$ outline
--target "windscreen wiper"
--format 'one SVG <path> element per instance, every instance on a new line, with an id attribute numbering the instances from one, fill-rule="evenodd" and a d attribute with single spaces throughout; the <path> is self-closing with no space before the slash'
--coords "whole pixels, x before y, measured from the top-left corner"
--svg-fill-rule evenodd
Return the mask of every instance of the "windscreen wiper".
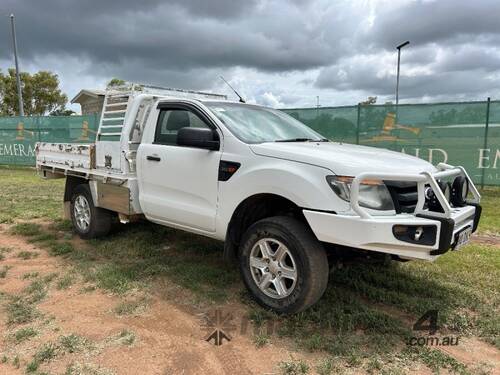
<path id="1" fill-rule="evenodd" d="M 304 138 L 293 138 L 291 139 L 277 140 L 274 142 L 329 142 L 329 140 L 325 138 L 318 139 Z"/>

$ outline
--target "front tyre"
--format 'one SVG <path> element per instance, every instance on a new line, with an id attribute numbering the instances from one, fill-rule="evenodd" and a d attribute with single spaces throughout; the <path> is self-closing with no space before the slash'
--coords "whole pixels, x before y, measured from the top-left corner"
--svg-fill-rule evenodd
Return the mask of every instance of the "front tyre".
<path id="1" fill-rule="evenodd" d="M 95 207 L 89 187 L 87 184 L 81 184 L 74 189 L 71 200 L 71 217 L 74 229 L 79 236 L 84 239 L 90 239 L 105 236 L 110 231 L 113 219 L 112 214 L 110 211 L 97 207 Z"/>
<path id="2" fill-rule="evenodd" d="M 259 304 L 280 313 L 290 314 L 300 312 L 317 302 L 323 294 L 327 286 L 329 269 L 325 250 L 309 228 L 301 222 L 291 217 L 278 216 L 261 220 L 252 225 L 243 236 L 239 251 L 240 268 L 244 283 Z"/>

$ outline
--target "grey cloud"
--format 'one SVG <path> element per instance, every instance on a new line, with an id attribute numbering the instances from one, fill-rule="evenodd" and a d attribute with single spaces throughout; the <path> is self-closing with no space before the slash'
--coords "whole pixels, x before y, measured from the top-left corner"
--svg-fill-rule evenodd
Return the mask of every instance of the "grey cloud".
<path id="1" fill-rule="evenodd" d="M 500 78 L 493 78 L 485 74 L 480 74 L 474 69 L 466 70 L 465 65 L 459 70 L 453 69 L 448 71 L 438 70 L 428 74 L 409 75 L 402 72 L 400 82 L 400 98 L 417 99 L 423 97 L 453 97 L 459 94 L 463 96 L 475 97 L 481 94 L 486 98 L 490 92 L 497 92 L 500 85 Z M 350 91 L 359 90 L 373 96 L 394 96 L 396 76 L 394 72 L 380 74 L 377 66 L 370 62 L 365 63 L 338 65 L 322 70 L 315 84 L 320 88 L 329 88 L 341 91 Z M 442 69 L 446 63 L 450 68 L 454 62 L 449 60 L 438 67 Z"/>
<path id="2" fill-rule="evenodd" d="M 498 19 L 500 12 L 500 2 L 496 0 L 471 1 L 467 0 L 452 0 L 422 1 L 405 2 L 395 7 L 381 7 L 375 19 L 374 25 L 368 32 L 373 38 L 373 43 L 387 49 L 394 49 L 397 44 L 408 39 L 414 44 L 419 45 L 430 43 L 445 42 L 452 43 L 454 39 L 459 40 L 464 35 L 471 36 L 500 34 L 500 23 Z"/>
<path id="3" fill-rule="evenodd" d="M 342 64 L 332 66 L 321 71 L 315 83 L 316 87 L 324 89 L 329 88 L 339 91 L 360 90 L 368 91 L 372 95 L 387 95 L 393 90 L 394 80 L 389 76 L 381 77 L 377 75 L 377 67 L 371 62 L 367 62 L 363 63 L 361 59 L 356 62 L 351 62 L 347 61 Z"/>
<path id="4" fill-rule="evenodd" d="M 260 14 L 253 18 L 223 20 L 199 18 L 203 15 L 229 15 L 245 11 L 248 17 L 253 5 L 256 13 L 255 2 L 243 2 L 244 6 L 237 6 L 240 2 L 218 0 L 214 2 L 190 1 L 163 3 L 152 1 L 147 2 L 140 8 L 134 3 L 123 2 L 114 7 L 105 2 L 91 9 L 82 7 L 81 1 L 61 1 L 8 3 L 6 8 L 15 10 L 18 21 L 18 35 L 21 56 L 30 59 L 49 52 L 88 56 L 101 63 L 124 64 L 130 59 L 141 60 L 147 65 L 164 66 L 171 68 L 219 67 L 244 66 L 270 71 L 300 70 L 323 65 L 332 59 L 332 48 L 325 48 L 324 42 L 314 30 L 309 30 L 301 22 L 300 13 L 296 11 L 292 20 L 286 12 L 286 3 L 282 3 L 282 14 Z M 0 33 L 0 44 L 8 44 L 8 33 Z M 9 50 L 3 49 L 0 53 L 0 57 L 6 58 Z M 69 4 L 75 4 L 74 9 Z"/>
<path id="5" fill-rule="evenodd" d="M 87 68 L 81 73 L 105 81 L 113 76 L 133 81 L 148 82 L 186 88 L 204 89 L 219 88 L 218 76 L 222 73 L 229 79 L 233 77 L 243 85 L 239 88 L 258 101 L 266 94 L 287 103 L 315 96 L 344 98 L 359 92 L 359 96 L 376 95 L 392 95 L 394 89 L 395 45 L 409 38 L 411 45 L 404 50 L 401 94 L 415 97 L 444 95 L 455 90 L 465 93 L 481 92 L 497 85 L 489 76 L 500 75 L 500 2 L 489 0 L 478 2 L 454 0 L 394 2 L 373 6 L 364 0 L 335 2 L 328 0 L 210 0 L 125 0 L 115 1 L 43 0 L 2 0 L 1 13 L 16 13 L 21 67 L 28 65 L 43 69 L 51 69 L 46 64 L 50 56 L 75 64 L 75 58 L 86 62 Z M 10 34 L 8 18 L 0 23 L 0 46 L 0 61 L 11 61 Z M 265 83 L 249 82 L 249 77 L 265 77 Z M 312 77 L 311 71 L 320 73 L 315 81 Z M 289 74 L 290 79 L 283 79 L 283 73 Z"/>
<path id="6" fill-rule="evenodd" d="M 468 45 L 466 45 L 456 48 L 447 50 L 444 57 L 437 61 L 434 67 L 437 71 L 444 72 L 467 71 L 481 70 L 485 72 L 492 72 L 500 69 L 500 50 L 488 49 L 485 47 L 480 47 Z"/>
<path id="7" fill-rule="evenodd" d="M 233 1 L 235 0 L 175 0 L 171 3 L 175 3 L 189 11 L 189 13 L 203 18 L 220 18 L 224 19 L 242 16 L 246 12 L 250 12 L 254 9 L 258 2 L 257 0 Z"/>

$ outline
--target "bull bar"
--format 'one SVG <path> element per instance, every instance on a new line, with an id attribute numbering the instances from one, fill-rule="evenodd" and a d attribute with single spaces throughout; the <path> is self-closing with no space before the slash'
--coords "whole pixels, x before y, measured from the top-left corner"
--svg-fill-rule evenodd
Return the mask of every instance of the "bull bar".
<path id="1" fill-rule="evenodd" d="M 443 209 L 444 213 L 432 211 L 432 215 L 436 217 L 451 218 L 452 208 L 438 184 L 437 179 L 453 177 L 460 175 L 464 176 L 467 180 L 469 188 L 475 198 L 470 203 L 478 204 L 480 200 L 481 196 L 468 174 L 462 166 L 453 166 L 441 162 L 437 166 L 438 171 L 433 173 L 427 172 L 423 172 L 419 174 L 406 174 L 384 173 L 365 172 L 358 175 L 354 178 L 351 184 L 350 197 L 351 209 L 364 219 L 371 219 L 373 216 L 364 208 L 359 205 L 359 188 L 363 180 L 368 179 L 376 179 L 388 181 L 396 181 L 417 182 L 418 201 L 413 215 L 424 214 L 429 214 L 429 211 L 424 211 L 425 197 L 425 190 L 426 184 L 430 185 Z"/>

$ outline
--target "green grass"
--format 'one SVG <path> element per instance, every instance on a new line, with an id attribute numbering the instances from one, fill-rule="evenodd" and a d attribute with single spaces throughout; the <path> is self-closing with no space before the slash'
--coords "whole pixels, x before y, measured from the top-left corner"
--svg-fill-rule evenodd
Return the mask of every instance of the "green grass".
<path id="1" fill-rule="evenodd" d="M 83 351 L 85 349 L 90 347 L 89 341 L 85 338 L 81 336 L 75 334 L 71 334 L 66 336 L 62 336 L 58 339 L 62 350 L 68 353 L 75 353 Z"/>
<path id="2" fill-rule="evenodd" d="M 48 285 L 50 281 L 48 281 L 41 279 L 36 279 L 30 283 L 23 291 L 25 297 L 29 302 L 33 303 L 37 303 L 43 300 L 47 296 L 48 290 Z"/>
<path id="3" fill-rule="evenodd" d="M 36 372 L 41 364 L 48 362 L 65 353 L 77 353 L 82 351 L 91 347 L 90 342 L 82 336 L 71 334 L 66 336 L 61 336 L 57 342 L 47 342 L 40 347 L 33 356 L 32 360 L 26 365 L 26 373 L 32 373 Z"/>
<path id="4" fill-rule="evenodd" d="M 8 272 L 11 268 L 11 266 L 4 266 L 0 267 L 0 279 L 2 278 L 6 278 Z"/>
<path id="5" fill-rule="evenodd" d="M 13 360 L 13 366 L 17 368 L 17 370 L 20 366 L 20 359 L 18 355 L 16 355 Z"/>
<path id="6" fill-rule="evenodd" d="M 122 316 L 137 314 L 146 308 L 148 304 L 147 298 L 143 297 L 137 299 L 124 301 L 120 302 L 114 309 L 114 311 L 117 315 Z"/>
<path id="7" fill-rule="evenodd" d="M 70 288 L 76 280 L 76 278 L 74 274 L 69 273 L 65 275 L 57 280 L 56 284 L 56 288 L 59 290 L 64 290 Z"/>
<path id="8" fill-rule="evenodd" d="M 180 287 L 195 297 L 195 301 L 222 304 L 239 296 L 248 306 L 249 317 L 255 327 L 267 328 L 269 321 L 276 327 L 275 333 L 262 331 L 258 343 L 276 334 L 291 339 L 299 349 L 328 353 L 328 359 L 316 366 L 317 373 L 339 373 L 343 367 L 361 368 L 370 373 L 401 373 L 415 361 L 425 365 L 436 372 L 443 370 L 460 373 L 472 372 L 465 365 L 432 349 L 420 348 L 409 350 L 405 343 L 407 338 L 418 333 L 412 331 L 412 325 L 422 314 L 431 309 L 438 309 L 440 328 L 454 336 L 474 335 L 500 348 L 500 295 L 498 284 L 500 277 L 500 254 L 497 247 L 486 245 L 472 244 L 457 252 L 449 252 L 433 263 L 421 262 L 395 263 L 381 265 L 361 263 L 350 265 L 337 270 L 331 275 L 328 288 L 323 298 L 309 310 L 289 317 L 281 317 L 258 307 L 249 300 L 247 292 L 243 290 L 236 266 L 222 262 L 222 244 L 216 241 L 148 223 L 139 223 L 122 227 L 104 239 L 89 241 L 84 246 L 68 246 L 71 230 L 68 222 L 54 219 L 60 214 L 62 188 L 48 205 L 54 211 L 39 214 L 55 221 L 46 232 L 35 226 L 15 226 L 13 230 L 26 236 L 55 255 L 64 255 L 66 261 L 81 274 L 84 282 L 114 293 L 125 295 L 124 301 L 114 309 L 117 315 L 135 314 L 141 303 L 128 300 L 126 296 L 129 291 L 146 287 L 158 287 L 159 282 Z M 482 190 L 483 216 L 479 227 L 482 234 L 499 234 L 500 222 L 500 188 Z M 40 189 L 53 184 L 56 192 L 59 181 L 43 181 L 25 171 L 18 171 L 19 177 Z M 24 219 L 35 213 L 12 210 L 8 220 Z M 119 338 L 120 343 L 135 342 L 134 334 Z M 9 170 L 9 177 L 0 183 L 10 184 L 17 180 Z M 292 363 L 287 371 L 302 371 L 293 368 L 297 361 L 287 361 Z M 11 196 L 0 197 L 0 205 Z M 26 307 L 20 302 L 20 307 L 12 310 L 22 310 Z M 0 177 L 7 172 L 0 168 Z"/>
<path id="9" fill-rule="evenodd" d="M 27 260 L 38 257 L 39 255 L 40 254 L 35 252 L 29 251 L 22 251 L 17 254 L 17 257 L 23 259 L 23 260 Z"/>
<path id="10" fill-rule="evenodd" d="M 36 319 L 39 315 L 39 313 L 34 305 L 29 301 L 21 297 L 17 296 L 18 297 L 12 297 L 7 301 L 5 303 L 5 310 L 7 314 L 7 322 L 9 325 L 30 323 Z"/>
<path id="11" fill-rule="evenodd" d="M 228 285 L 235 285 L 239 279 L 236 269 L 231 265 L 225 264 L 221 258 L 222 246 L 219 242 L 147 223 L 138 223 L 131 226 L 124 227 L 104 239 L 89 241 L 90 246 L 84 249 L 74 249 L 67 257 L 84 276 L 84 280 L 95 284 L 100 288 L 119 294 L 125 293 L 133 288 L 149 285 L 153 280 L 168 278 L 170 282 L 183 287 L 195 294 L 200 299 L 206 301 L 225 301 L 232 292 Z M 173 245 L 166 248 L 165 244 Z"/>
<path id="12" fill-rule="evenodd" d="M 28 242 L 32 243 L 45 244 L 49 243 L 49 244 L 54 242 L 57 240 L 57 236 L 53 233 L 47 232 L 43 233 L 31 236 L 31 238 L 28 238 Z"/>
<path id="13" fill-rule="evenodd" d="M 9 247 L 0 246 L 0 261 L 4 260 L 6 256 L 6 254 L 10 253 L 13 250 L 11 249 L 13 248 Z"/>
<path id="14" fill-rule="evenodd" d="M 26 236 L 33 236 L 40 235 L 42 230 L 40 225 L 39 224 L 31 223 L 19 223 L 15 225 L 11 228 L 11 232 L 14 234 Z"/>
<path id="15" fill-rule="evenodd" d="M 42 315 L 40 313 L 35 306 L 47 296 L 50 284 L 58 274 L 52 273 L 41 277 L 37 274 L 29 274 L 28 279 L 32 280 L 22 291 L 21 293 L 14 296 L 6 295 L 6 298 L 3 298 L 3 307 L 7 315 L 7 324 L 12 325 L 30 323 Z"/>
<path id="16" fill-rule="evenodd" d="M 279 368 L 281 374 L 286 375 L 295 375 L 308 374 L 310 369 L 310 368 L 308 364 L 301 360 L 293 360 L 293 359 L 289 361 L 283 361 L 278 364 L 278 368 Z"/>
<path id="17" fill-rule="evenodd" d="M 27 328 L 22 328 L 18 330 L 14 333 L 14 339 L 17 344 L 28 340 L 38 335 L 38 331 L 31 327 L 25 327 Z"/>
<path id="18" fill-rule="evenodd" d="M 42 218 L 55 219 L 60 217 L 61 209 L 61 197 L 64 190 L 64 179 L 47 181 L 43 180 L 36 175 L 35 169 L 31 168 L 24 168 L 0 166 L 0 190 L 2 193 L 2 203 L 0 213 L 0 223 L 12 223 L 15 219 L 28 220 L 38 218 Z"/>
<path id="19" fill-rule="evenodd" d="M 56 358 L 60 351 L 60 349 L 58 345 L 54 343 L 49 342 L 42 345 L 42 347 L 35 353 L 33 361 L 37 363 L 40 363 L 47 362 L 55 358 Z"/>
<path id="20" fill-rule="evenodd" d="M 328 357 L 322 360 L 318 363 L 316 364 L 315 369 L 318 375 L 329 375 L 334 373 L 338 373 L 338 369 L 336 369 L 334 360 L 332 358 Z"/>
<path id="21" fill-rule="evenodd" d="M 32 279 L 39 277 L 39 272 L 29 272 L 24 274 L 23 273 L 22 278 L 23 280 Z"/>
<path id="22" fill-rule="evenodd" d="M 69 242 L 51 242 L 49 248 L 49 252 L 50 254 L 55 256 L 64 255 L 71 253 L 74 249 L 73 245 Z"/>
<path id="23" fill-rule="evenodd" d="M 125 329 L 120 332 L 116 338 L 116 341 L 121 344 L 126 346 L 130 346 L 133 345 L 136 340 L 136 336 L 134 332 Z"/>
<path id="24" fill-rule="evenodd" d="M 35 360 L 34 360 L 27 364 L 26 369 L 26 373 L 31 374 L 29 373 L 33 373 L 37 371 L 39 367 L 39 362 Z"/>
<path id="25" fill-rule="evenodd" d="M 481 203 L 483 210 L 479 228 L 480 233 L 492 234 L 500 237 L 500 188 L 489 187 L 484 189 L 480 192 L 482 196 Z"/>
<path id="26" fill-rule="evenodd" d="M 114 372 L 102 367 L 88 364 L 74 363 L 70 363 L 67 367 L 64 375 L 109 375 L 114 373 Z"/>
<path id="27" fill-rule="evenodd" d="M 253 341 L 256 347 L 259 348 L 264 346 L 270 342 L 270 336 L 263 332 L 259 332 L 253 336 Z"/>

